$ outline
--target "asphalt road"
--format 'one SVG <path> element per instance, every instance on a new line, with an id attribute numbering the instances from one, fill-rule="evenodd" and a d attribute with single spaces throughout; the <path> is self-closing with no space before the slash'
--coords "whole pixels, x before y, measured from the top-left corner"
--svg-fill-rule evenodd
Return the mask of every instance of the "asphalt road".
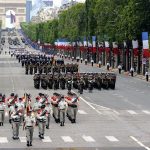
<path id="1" fill-rule="evenodd" d="M 60 127 L 58 123 L 57 125 L 51 117 L 50 129 L 46 131 L 45 140 L 40 140 L 38 137 L 38 127 L 35 128 L 33 145 L 31 149 L 76 150 L 150 150 L 150 90 L 150 84 L 142 80 L 136 78 L 132 78 L 124 75 L 118 75 L 117 77 L 116 90 L 105 90 L 99 91 L 94 89 L 92 93 L 87 92 L 89 91 L 84 91 L 83 95 L 80 95 L 80 105 L 76 124 L 71 124 L 66 118 L 66 123 L 64 127 Z M 0 92 L 5 93 L 7 98 L 11 92 L 15 92 L 21 97 L 25 91 L 31 93 L 33 101 L 39 92 L 43 92 L 48 94 L 52 97 L 53 90 L 38 90 L 34 89 L 33 84 L 33 76 L 29 75 L 25 75 L 25 71 L 17 61 L 15 58 L 12 58 L 7 54 L 2 53 L 0 56 Z M 3 127 L 0 127 L 0 149 L 27 149 L 25 141 L 25 131 L 22 130 L 22 125 L 20 128 L 20 138 L 17 142 L 12 139 L 12 131 L 11 126 L 8 122 L 7 112 L 6 114 L 5 123 Z M 80 64 L 80 71 L 85 72 L 100 72 L 104 70 L 95 67 L 87 66 Z M 58 90 L 57 92 L 64 94 L 68 93 L 66 91 Z M 9 51 L 7 41 L 4 50 Z"/>

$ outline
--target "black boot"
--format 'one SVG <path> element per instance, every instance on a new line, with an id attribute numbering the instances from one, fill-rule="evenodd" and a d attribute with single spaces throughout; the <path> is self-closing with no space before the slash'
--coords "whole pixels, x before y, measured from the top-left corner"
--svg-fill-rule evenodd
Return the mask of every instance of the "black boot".
<path id="1" fill-rule="evenodd" d="M 61 122 L 60 126 L 63 126 L 63 122 Z"/>
<path id="2" fill-rule="evenodd" d="M 41 134 L 41 139 L 44 139 L 44 134 Z"/>
<path id="3" fill-rule="evenodd" d="M 64 126 L 64 122 L 62 122 L 62 126 Z"/>
<path id="4" fill-rule="evenodd" d="M 27 145 L 29 148 L 30 144 L 29 146 L 29 141 L 27 141 Z"/>
<path id="5" fill-rule="evenodd" d="M 0 125 L 1 127 L 1 123 L 0 121 Z"/>
<path id="6" fill-rule="evenodd" d="M 2 125 L 3 127 L 3 123 L 2 121 Z"/>
<path id="7" fill-rule="evenodd" d="M 30 146 L 32 146 L 32 142 L 30 142 Z"/>

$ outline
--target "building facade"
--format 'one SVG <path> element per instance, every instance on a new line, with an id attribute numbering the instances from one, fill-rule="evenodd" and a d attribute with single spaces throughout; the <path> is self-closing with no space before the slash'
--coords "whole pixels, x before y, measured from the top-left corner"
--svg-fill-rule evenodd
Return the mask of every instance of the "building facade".
<path id="1" fill-rule="evenodd" d="M 31 18 L 31 14 L 32 6 L 32 0 L 27 0 L 26 3 L 26 22 L 29 23 Z"/>
<path id="2" fill-rule="evenodd" d="M 25 22 L 26 20 L 26 0 L 0 0 L 0 19 L 2 22 L 2 29 L 5 29 L 7 26 L 6 15 L 6 11 L 7 13 L 10 9 L 11 10 L 15 12 L 15 26 L 16 28 L 20 28 L 20 24 L 21 22 Z"/>

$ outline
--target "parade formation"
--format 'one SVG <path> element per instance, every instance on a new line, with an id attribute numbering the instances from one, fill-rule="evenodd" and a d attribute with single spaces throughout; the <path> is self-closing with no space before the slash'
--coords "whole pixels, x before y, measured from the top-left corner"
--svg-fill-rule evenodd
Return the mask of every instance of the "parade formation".
<path id="1" fill-rule="evenodd" d="M 116 78 L 116 74 L 114 73 L 106 72 L 108 73 L 101 72 L 103 73 L 80 73 L 79 70 L 79 64 L 75 63 L 69 63 L 65 64 L 63 59 L 59 59 L 55 60 L 52 56 L 50 57 L 45 55 L 25 54 L 20 53 L 20 54 L 15 55 L 18 60 L 18 62 L 22 64 L 22 67 L 25 67 L 25 74 L 28 75 L 33 75 L 34 73 L 33 81 L 34 79 L 34 87 L 37 89 L 43 88 L 44 89 L 55 89 L 53 90 L 62 89 L 68 89 L 70 92 L 72 88 L 77 89 L 81 95 L 83 93 L 83 89 L 87 89 L 91 92 L 94 88 L 101 90 L 101 88 L 108 89 L 115 89 Z"/>
<path id="2" fill-rule="evenodd" d="M 56 123 L 60 123 L 60 127 L 65 125 L 65 121 L 66 115 L 71 122 L 72 123 L 76 123 L 76 114 L 77 116 L 79 98 L 78 97 L 75 93 L 69 92 L 66 96 L 58 93 L 53 93 L 53 96 L 51 96 L 41 93 L 35 98 L 35 102 L 33 102 L 33 100 L 30 94 L 25 93 L 22 97 L 19 98 L 17 94 L 13 93 L 12 92 L 8 98 L 6 98 L 1 92 L 0 95 L 0 126 L 4 125 L 5 118 L 5 114 L 8 109 L 9 118 L 9 122 L 12 126 L 13 134 L 12 138 L 15 140 L 19 139 L 19 130 L 23 124 L 23 130 L 26 129 L 27 145 L 28 146 L 32 146 L 33 135 L 34 129 L 37 125 L 39 132 L 39 138 L 44 140 L 45 128 L 48 129 L 50 128 L 50 123 L 51 117 L 52 115 Z"/>

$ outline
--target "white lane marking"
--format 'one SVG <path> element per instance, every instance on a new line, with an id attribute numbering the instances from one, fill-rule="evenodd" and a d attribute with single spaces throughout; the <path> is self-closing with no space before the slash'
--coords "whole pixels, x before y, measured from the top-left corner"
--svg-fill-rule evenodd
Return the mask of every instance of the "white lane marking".
<path id="1" fill-rule="evenodd" d="M 111 95 L 117 96 L 120 94 L 115 93 Z"/>
<path id="2" fill-rule="evenodd" d="M 146 114 L 150 115 L 150 111 L 145 110 L 141 111 Z"/>
<path id="3" fill-rule="evenodd" d="M 80 114 L 85 114 L 83 115 L 87 114 L 84 110 L 78 110 L 79 115 Z"/>
<path id="4" fill-rule="evenodd" d="M 129 137 L 142 147 L 146 149 L 146 150 L 150 150 L 150 148 L 146 146 L 141 142 L 136 139 L 135 137 L 131 136 Z"/>
<path id="5" fill-rule="evenodd" d="M 119 140 L 113 136 L 105 136 L 105 138 L 111 142 L 118 142 Z"/>
<path id="6" fill-rule="evenodd" d="M 8 143 L 8 141 L 7 137 L 0 137 L 0 143 Z"/>
<path id="7" fill-rule="evenodd" d="M 137 113 L 135 111 L 131 110 L 127 110 L 127 112 L 133 115 L 137 115 Z"/>
<path id="8" fill-rule="evenodd" d="M 101 109 L 106 110 L 112 110 L 110 108 L 106 107 L 96 104 L 89 102 L 89 103 L 98 107 Z"/>
<path id="9" fill-rule="evenodd" d="M 99 111 L 88 102 L 84 99 L 82 97 L 78 97 L 83 101 L 94 110 L 99 114 L 103 114 Z"/>
<path id="10" fill-rule="evenodd" d="M 139 93 L 143 94 L 146 92 L 143 91 Z"/>
<path id="11" fill-rule="evenodd" d="M 19 137 L 20 141 L 23 143 L 27 142 L 26 137 Z"/>
<path id="12" fill-rule="evenodd" d="M 52 142 L 51 138 L 48 136 L 44 136 L 44 139 L 41 140 L 45 143 Z"/>
<path id="13" fill-rule="evenodd" d="M 118 115 L 120 115 L 120 113 L 118 111 L 114 110 L 112 111 Z"/>
<path id="14" fill-rule="evenodd" d="M 87 136 L 83 135 L 82 138 L 87 142 L 95 142 L 95 138 L 94 140 L 91 136 Z"/>
<path id="15" fill-rule="evenodd" d="M 65 142 L 74 142 L 72 138 L 69 136 L 61 136 L 61 137 L 64 141 Z"/>

